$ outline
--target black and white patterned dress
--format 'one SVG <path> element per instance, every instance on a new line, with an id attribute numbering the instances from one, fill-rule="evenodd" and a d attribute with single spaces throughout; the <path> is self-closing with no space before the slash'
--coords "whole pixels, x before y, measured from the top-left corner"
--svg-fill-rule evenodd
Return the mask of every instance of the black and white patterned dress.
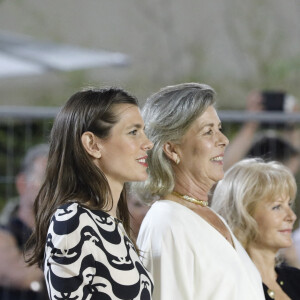
<path id="1" fill-rule="evenodd" d="M 152 300 L 153 285 L 151 276 L 141 263 L 133 245 L 120 222 L 105 212 L 85 208 L 76 203 L 68 203 L 60 207 L 55 213 L 51 220 L 48 231 L 44 263 L 44 272 L 50 299 L 63 300 L 72 299 L 84 300 L 133 299 Z"/>

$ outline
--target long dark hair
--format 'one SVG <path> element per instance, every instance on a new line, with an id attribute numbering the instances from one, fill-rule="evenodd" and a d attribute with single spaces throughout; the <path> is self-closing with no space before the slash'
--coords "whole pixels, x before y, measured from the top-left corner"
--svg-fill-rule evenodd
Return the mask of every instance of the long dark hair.
<path id="1" fill-rule="evenodd" d="M 107 211 L 111 208 L 111 191 L 107 180 L 103 172 L 95 165 L 82 144 L 81 139 L 82 134 L 87 131 L 93 132 L 99 138 L 104 139 L 109 136 L 111 128 L 118 122 L 118 117 L 114 115 L 113 108 L 116 104 L 128 103 L 138 106 L 137 99 L 121 89 L 117 88 L 109 88 L 105 89 L 91 89 L 78 92 L 73 95 L 62 108 L 55 119 L 51 132 L 50 139 L 50 148 L 45 181 L 35 201 L 34 208 L 36 219 L 36 225 L 32 235 L 28 241 L 26 248 L 31 250 L 30 255 L 26 258 L 29 265 L 37 264 L 41 266 L 43 262 L 46 237 L 51 217 L 59 206 L 71 200 L 75 201 L 92 209 L 101 209 Z M 126 191 L 124 187 L 121 193 L 120 199 L 118 203 L 117 216 L 122 222 L 127 233 L 130 233 L 129 215 L 126 198 Z"/>

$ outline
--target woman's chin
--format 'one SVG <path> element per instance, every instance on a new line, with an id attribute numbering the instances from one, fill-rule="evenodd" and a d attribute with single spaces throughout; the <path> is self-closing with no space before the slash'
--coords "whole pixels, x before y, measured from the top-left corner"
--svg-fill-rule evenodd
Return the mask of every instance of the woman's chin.
<path id="1" fill-rule="evenodd" d="M 133 180 L 130 181 L 132 181 L 141 182 L 147 180 L 148 176 L 149 175 L 145 172 L 144 174 L 141 174 L 138 176 Z"/>
<path id="2" fill-rule="evenodd" d="M 218 182 L 224 178 L 224 173 L 219 173 L 221 174 L 218 174 L 212 178 L 211 179 L 213 182 L 212 186 L 213 185 L 214 185 L 218 183 Z"/>

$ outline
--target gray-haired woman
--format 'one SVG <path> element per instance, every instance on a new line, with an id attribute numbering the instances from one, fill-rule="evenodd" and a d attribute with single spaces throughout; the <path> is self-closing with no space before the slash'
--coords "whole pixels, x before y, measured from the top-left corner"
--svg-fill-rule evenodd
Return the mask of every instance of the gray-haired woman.
<path id="1" fill-rule="evenodd" d="M 143 110 L 143 115 L 147 134 L 154 144 L 153 148 L 149 153 L 148 161 L 149 165 L 147 181 L 136 186 L 139 192 L 150 199 L 157 198 L 144 219 L 139 235 L 138 242 L 144 261 L 154 276 L 155 285 L 154 299 L 172 299 L 197 300 L 214 299 L 231 300 L 264 299 L 260 275 L 245 251 L 233 235 L 225 222 L 213 211 L 208 206 L 208 194 L 213 185 L 223 177 L 223 156 L 228 140 L 222 132 L 220 120 L 214 107 L 215 101 L 215 93 L 211 87 L 207 85 L 194 83 L 186 83 L 164 88 L 147 100 Z"/>

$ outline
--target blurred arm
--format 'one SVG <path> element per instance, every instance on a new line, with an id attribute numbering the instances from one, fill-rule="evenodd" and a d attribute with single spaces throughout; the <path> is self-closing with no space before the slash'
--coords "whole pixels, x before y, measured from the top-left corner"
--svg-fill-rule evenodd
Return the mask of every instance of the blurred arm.
<path id="1" fill-rule="evenodd" d="M 225 152 L 224 161 L 224 170 L 226 170 L 232 166 L 235 163 L 239 161 L 245 157 L 251 146 L 256 132 L 259 126 L 258 122 L 251 121 L 244 124 L 240 130 L 236 135 L 227 148 Z M 254 112 L 259 112 L 263 110 L 262 97 L 259 92 L 254 91 L 249 94 L 247 98 L 247 111 Z"/>
<path id="2" fill-rule="evenodd" d="M 19 250 L 15 240 L 13 236 L 9 233 L 3 230 L 0 230 L 0 280 L 1 286 L 6 287 L 21 289 L 30 289 L 30 284 L 34 281 L 40 282 L 43 278 L 43 272 L 36 266 L 29 266 L 25 263 L 22 251 Z"/>

